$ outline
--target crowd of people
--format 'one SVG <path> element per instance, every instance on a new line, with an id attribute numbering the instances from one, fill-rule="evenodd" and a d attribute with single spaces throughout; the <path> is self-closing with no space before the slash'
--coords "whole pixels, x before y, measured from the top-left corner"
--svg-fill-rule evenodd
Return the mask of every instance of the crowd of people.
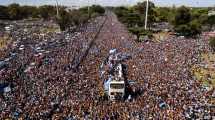
<path id="1" fill-rule="evenodd" d="M 4 60 L 15 55 L 12 59 L 6 61 L 8 66 L 0 70 L 0 84 L 8 83 L 11 88 L 10 92 L 3 93 L 0 97 L 0 118 L 6 119 L 9 118 L 16 119 L 20 118 L 25 119 L 50 119 L 59 120 L 64 119 L 68 120 L 91 119 L 118 119 L 123 120 L 130 119 L 134 120 L 153 119 L 214 119 L 214 106 L 208 102 L 211 98 L 210 91 L 206 91 L 196 79 L 192 75 L 190 71 L 192 64 L 199 62 L 199 56 L 201 52 L 207 52 L 208 49 L 207 42 L 204 38 L 194 39 L 190 39 L 180 38 L 172 36 L 161 42 L 154 42 L 136 43 L 134 38 L 118 20 L 116 16 L 111 12 L 107 12 L 106 16 L 102 16 L 90 21 L 87 25 L 83 25 L 74 32 L 51 33 L 43 34 L 35 32 L 33 28 L 26 31 L 21 27 L 11 32 L 11 36 L 14 41 L 8 49 L 1 51 L 0 60 Z M 127 62 L 128 68 L 128 79 L 136 82 L 132 86 L 133 91 L 142 91 L 135 97 L 130 101 L 122 101 L 112 102 L 101 99 L 104 93 L 103 82 L 99 76 L 99 67 L 108 54 L 109 49 L 117 48 L 120 52 L 131 53 L 132 59 Z M 86 57 L 80 64 L 77 70 L 72 70 L 89 48 L 89 51 Z M 94 44 L 88 48 L 92 40 L 95 40 Z M 94 38 L 99 31 L 98 37 Z"/>

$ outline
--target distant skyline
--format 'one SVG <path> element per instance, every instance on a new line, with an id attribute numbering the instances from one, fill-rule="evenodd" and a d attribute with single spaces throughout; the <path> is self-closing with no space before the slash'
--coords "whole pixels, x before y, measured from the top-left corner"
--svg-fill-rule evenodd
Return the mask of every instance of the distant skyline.
<path id="1" fill-rule="evenodd" d="M 150 0 L 156 4 L 156 6 L 173 6 L 173 5 L 177 6 L 186 5 L 184 6 L 201 7 L 214 7 L 215 5 L 215 0 Z M 123 6 L 121 5 L 129 6 L 134 5 L 138 2 L 145 1 L 143 0 L 89 0 L 89 3 L 90 5 L 95 4 L 99 4 L 103 6 Z M 54 0 L 0 0 L 0 5 L 7 5 L 13 3 L 18 3 L 22 5 L 35 5 L 39 6 L 41 5 L 48 4 L 55 5 L 56 3 L 56 1 Z M 60 5 L 71 6 L 84 6 L 88 5 L 88 0 L 58 0 L 58 1 Z"/>

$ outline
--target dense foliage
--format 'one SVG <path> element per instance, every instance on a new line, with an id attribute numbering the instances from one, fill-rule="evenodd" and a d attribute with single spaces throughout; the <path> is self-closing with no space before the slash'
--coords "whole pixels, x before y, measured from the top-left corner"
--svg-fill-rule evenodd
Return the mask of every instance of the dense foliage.
<path id="1" fill-rule="evenodd" d="M 203 14 L 199 11 L 201 10 L 195 10 L 191 11 L 190 8 L 188 8 L 184 6 L 183 6 L 179 8 L 178 8 L 175 15 L 174 26 L 175 31 L 180 35 L 182 35 L 188 37 L 193 37 L 201 33 L 201 29 L 202 29 L 201 27 L 203 23 L 205 20 L 200 19 L 200 18 Z"/>
<path id="2" fill-rule="evenodd" d="M 199 34 L 204 30 L 205 31 L 211 30 L 215 24 L 215 15 L 211 15 L 211 16 L 208 15 L 208 11 L 212 9 L 210 8 L 191 8 L 183 6 L 176 8 L 175 6 L 171 7 L 157 7 L 151 2 L 149 2 L 149 6 L 148 23 L 149 31 L 153 27 L 153 23 L 161 23 L 165 22 L 169 23 L 174 26 L 174 30 L 177 34 L 178 35 L 182 35 L 186 37 L 194 37 Z M 114 8 L 114 10 L 119 20 L 127 26 L 130 31 L 131 32 L 135 34 L 139 38 L 141 33 L 144 32 L 143 26 L 144 26 L 145 15 L 146 7 L 146 2 L 141 2 L 143 3 L 138 3 L 137 5 L 130 7 L 118 7 Z"/>
<path id="3" fill-rule="evenodd" d="M 144 25 L 145 16 L 146 2 L 142 2 L 144 3 L 139 3 L 135 6 L 129 8 L 125 7 L 116 7 L 114 10 L 120 21 L 121 21 L 127 25 L 129 27 L 143 27 Z M 148 19 L 149 27 L 151 27 L 152 23 L 156 21 L 156 17 L 155 19 L 156 14 L 155 7 L 154 3 L 150 2 L 149 3 L 149 14 Z"/>
<path id="4" fill-rule="evenodd" d="M 215 15 L 210 15 L 212 16 L 208 16 L 206 24 L 207 23 L 210 27 L 211 30 L 212 28 L 215 24 Z"/>
<path id="5" fill-rule="evenodd" d="M 102 15 L 105 13 L 105 9 L 102 7 L 98 5 L 94 5 L 89 7 L 89 11 L 88 12 L 88 7 L 84 7 L 76 10 L 68 10 L 66 7 L 62 6 L 59 7 L 59 17 L 57 17 L 57 9 L 55 6 L 49 5 L 45 5 L 37 7 L 35 6 L 21 6 L 18 4 L 14 4 L 16 3 L 5 6 L 0 6 L 0 19 L 7 20 L 19 20 L 33 18 L 41 18 L 44 20 L 56 20 L 57 22 L 60 26 L 61 30 L 65 30 L 67 27 L 82 24 L 88 21 L 89 18 L 99 16 L 97 15 Z"/>
<path id="6" fill-rule="evenodd" d="M 142 2 L 144 3 L 139 3 L 135 6 L 131 7 L 118 7 L 114 8 L 114 10 L 119 20 L 127 26 L 129 31 L 137 36 L 137 41 L 143 41 L 139 39 L 141 38 L 139 37 L 143 36 L 148 35 L 152 33 L 144 29 L 145 12 L 146 8 L 146 2 Z M 150 2 L 149 3 L 149 13 L 148 20 L 149 26 L 151 29 L 152 24 L 156 21 L 155 15 L 156 16 L 155 6 L 154 3 Z"/>
<path id="7" fill-rule="evenodd" d="M 209 44 L 214 52 L 215 52 L 215 37 L 211 38 L 210 37 Z"/>
<path id="8" fill-rule="evenodd" d="M 48 12 L 47 11 L 39 12 L 42 11 L 42 8 L 48 8 L 48 7 L 50 8 L 51 6 L 42 6 L 38 8 L 39 7 L 31 6 L 21 6 L 18 4 L 14 4 L 16 3 L 12 4 L 11 4 L 7 6 L 0 6 L 0 19 L 11 20 L 19 20 L 27 18 L 36 18 L 42 16 L 42 14 L 43 14 Z M 49 9 L 49 11 L 52 11 L 52 14 L 54 9 Z M 46 15 L 45 17 L 49 15 L 47 14 Z M 54 8 L 53 6 L 52 8 Z M 53 14 L 52 15 L 53 17 Z"/>

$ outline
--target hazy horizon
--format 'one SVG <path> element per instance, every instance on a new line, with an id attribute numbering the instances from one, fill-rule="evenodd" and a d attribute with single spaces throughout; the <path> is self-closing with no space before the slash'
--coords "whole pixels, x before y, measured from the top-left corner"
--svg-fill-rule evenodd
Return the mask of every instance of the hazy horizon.
<path id="1" fill-rule="evenodd" d="M 60 5 L 69 6 L 67 7 L 75 6 L 79 7 L 84 6 L 95 4 L 98 4 L 104 6 L 129 6 L 134 5 L 138 2 L 145 1 L 143 0 L 110 0 L 89 0 L 89 2 L 88 4 L 88 0 L 77 0 L 73 1 L 69 0 L 58 0 L 58 2 Z M 167 6 L 167 7 L 175 5 L 175 6 L 179 6 L 183 5 L 193 7 L 214 7 L 215 5 L 215 0 L 178 0 L 150 0 L 153 2 L 158 6 L 164 7 Z M 56 4 L 56 0 L 0 0 L 0 5 L 8 5 L 12 3 L 18 3 L 22 5 L 34 5 L 38 6 L 43 5 L 54 5 Z"/>

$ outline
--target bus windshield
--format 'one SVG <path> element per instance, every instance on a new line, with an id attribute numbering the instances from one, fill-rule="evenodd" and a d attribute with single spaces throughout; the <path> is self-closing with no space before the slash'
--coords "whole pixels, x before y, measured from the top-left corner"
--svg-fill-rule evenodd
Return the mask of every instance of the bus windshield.
<path id="1" fill-rule="evenodd" d="M 123 89 L 124 88 L 124 84 L 118 84 L 114 83 L 116 84 L 110 84 L 110 88 L 115 89 Z"/>

